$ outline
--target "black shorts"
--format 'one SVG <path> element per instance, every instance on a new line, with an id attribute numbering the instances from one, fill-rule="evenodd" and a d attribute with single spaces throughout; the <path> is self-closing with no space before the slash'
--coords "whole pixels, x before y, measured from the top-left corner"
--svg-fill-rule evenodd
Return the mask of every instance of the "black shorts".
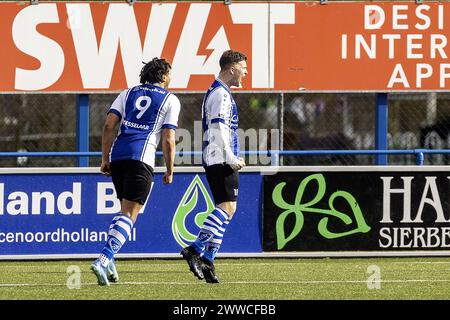
<path id="1" fill-rule="evenodd" d="M 140 161 L 134 160 L 120 160 L 111 162 L 110 165 L 112 180 L 116 191 L 117 197 L 120 200 L 125 199 L 130 201 L 137 202 L 144 205 L 150 192 L 153 181 L 153 171 L 152 167 Z"/>
<path id="2" fill-rule="evenodd" d="M 238 191 L 238 180 L 239 176 L 238 171 L 233 170 L 228 164 L 217 164 L 205 167 L 206 177 L 214 199 L 216 205 L 224 202 L 233 201 L 237 201 Z"/>

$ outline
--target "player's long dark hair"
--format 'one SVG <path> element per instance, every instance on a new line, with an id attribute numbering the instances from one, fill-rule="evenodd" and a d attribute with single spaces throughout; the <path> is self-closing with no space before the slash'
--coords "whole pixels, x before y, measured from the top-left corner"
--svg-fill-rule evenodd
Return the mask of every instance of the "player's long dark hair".
<path id="1" fill-rule="evenodd" d="M 144 64 L 143 68 L 141 69 L 140 76 L 140 81 L 142 84 L 149 83 L 151 84 L 156 83 L 161 83 L 164 81 L 163 76 L 167 74 L 171 68 L 171 64 L 164 59 L 160 59 L 156 57 L 149 62 Z"/>

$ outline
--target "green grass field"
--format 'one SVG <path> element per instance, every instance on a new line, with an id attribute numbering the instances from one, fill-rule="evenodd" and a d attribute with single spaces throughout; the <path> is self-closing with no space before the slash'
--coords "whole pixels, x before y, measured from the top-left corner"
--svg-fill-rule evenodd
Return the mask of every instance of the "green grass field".
<path id="1" fill-rule="evenodd" d="M 450 258 L 384 258 L 344 259 L 220 259 L 216 259 L 216 270 L 221 282 L 220 284 L 208 284 L 195 278 L 189 271 L 185 260 L 119 260 L 116 265 L 120 275 L 120 282 L 109 287 L 99 287 L 96 283 L 96 279 L 89 269 L 90 261 L 36 261 L 0 262 L 0 299 L 126 299 L 177 300 L 190 299 L 251 300 L 260 299 L 264 300 L 343 299 L 450 299 Z M 67 271 L 69 266 L 79 266 L 82 286 L 78 289 L 68 289 L 67 284 L 70 275 Z M 370 265 L 380 269 L 381 280 L 379 290 L 370 277 L 373 273 Z M 371 285 L 373 289 L 368 289 L 368 278 Z"/>

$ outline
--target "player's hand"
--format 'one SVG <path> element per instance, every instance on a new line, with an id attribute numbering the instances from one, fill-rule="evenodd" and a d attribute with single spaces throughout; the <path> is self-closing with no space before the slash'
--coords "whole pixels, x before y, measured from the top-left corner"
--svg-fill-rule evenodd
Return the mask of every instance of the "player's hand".
<path id="1" fill-rule="evenodd" d="M 107 176 L 111 176 L 110 163 L 109 161 L 102 161 L 102 162 L 100 170 L 102 174 L 103 175 Z"/>
<path id="2" fill-rule="evenodd" d="M 163 183 L 166 184 L 171 184 L 173 181 L 173 173 L 170 173 L 166 172 L 163 177 Z"/>
<path id="3" fill-rule="evenodd" d="M 246 166 L 244 159 L 240 157 L 237 157 L 234 162 L 231 164 L 230 165 L 233 170 L 239 170 Z"/>
<path id="4" fill-rule="evenodd" d="M 240 160 L 240 166 L 239 170 L 245 167 L 246 165 L 244 158 L 239 157 L 238 160 Z"/>

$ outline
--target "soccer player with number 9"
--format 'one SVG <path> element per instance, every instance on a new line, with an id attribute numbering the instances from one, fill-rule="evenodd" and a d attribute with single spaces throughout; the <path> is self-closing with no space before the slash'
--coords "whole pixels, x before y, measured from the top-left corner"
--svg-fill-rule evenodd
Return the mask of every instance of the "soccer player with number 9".
<path id="1" fill-rule="evenodd" d="M 128 239 L 140 211 L 147 200 L 153 184 L 153 169 L 155 165 L 155 153 L 162 135 L 162 146 L 166 169 L 163 179 L 164 184 L 172 184 L 175 149 L 175 130 L 177 126 L 180 109 L 179 99 L 167 89 L 171 79 L 171 65 L 164 59 L 155 58 L 143 66 L 140 75 L 141 84 L 121 92 L 109 109 L 103 129 L 102 140 L 102 154 L 101 173 L 106 176 L 111 176 L 117 196 L 121 203 L 121 212 L 113 218 L 109 228 L 107 241 L 99 257 L 92 263 L 91 268 L 97 278 L 99 285 L 109 285 L 109 282 L 118 282 L 118 275 L 114 261 L 114 257 Z M 117 136 L 115 131 L 119 127 Z"/>

